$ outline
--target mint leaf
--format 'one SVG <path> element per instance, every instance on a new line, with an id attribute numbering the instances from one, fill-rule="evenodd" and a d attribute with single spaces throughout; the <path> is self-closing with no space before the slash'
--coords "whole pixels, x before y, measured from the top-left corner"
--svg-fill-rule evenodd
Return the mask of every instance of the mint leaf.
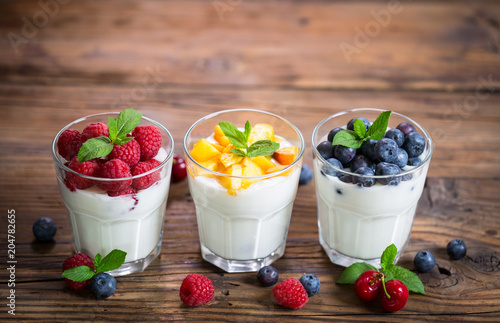
<path id="1" fill-rule="evenodd" d="M 81 147 L 78 153 L 78 158 L 79 164 L 89 160 L 106 156 L 112 151 L 113 145 L 109 137 L 101 136 L 100 137 L 92 138 L 86 141 Z"/>
<path id="2" fill-rule="evenodd" d="M 94 258 L 94 268 L 98 268 L 101 264 L 102 258 L 102 256 L 99 252 Z"/>
<path id="3" fill-rule="evenodd" d="M 374 139 L 378 140 L 382 138 L 384 135 L 387 129 L 388 123 L 390 116 L 392 113 L 392 111 L 383 111 L 377 118 L 369 128 L 366 134 L 366 138 L 369 139 Z"/>
<path id="4" fill-rule="evenodd" d="M 131 140 L 135 138 L 133 137 L 118 137 L 114 142 L 114 144 L 118 145 L 122 145 L 127 143 L 131 141 Z"/>
<path id="5" fill-rule="evenodd" d="M 117 138 L 118 134 L 117 123 L 115 119 L 111 117 L 108 117 L 108 122 L 109 138 L 113 141 Z"/>
<path id="6" fill-rule="evenodd" d="M 124 137 L 134 129 L 140 122 L 142 118 L 142 113 L 132 108 L 126 109 L 120 113 L 116 120 L 116 124 L 118 132 L 117 134 L 117 138 Z M 108 127 L 109 129 L 109 124 Z"/>
<path id="7" fill-rule="evenodd" d="M 66 278 L 75 282 L 82 282 L 91 279 L 95 274 L 95 273 L 90 267 L 86 266 L 80 266 L 65 270 L 62 274 L 61 277 Z"/>
<path id="8" fill-rule="evenodd" d="M 269 140 L 261 140 L 252 144 L 248 149 L 247 153 L 249 158 L 250 158 L 258 156 L 268 156 L 273 154 L 280 146 L 280 144 Z"/>
<path id="9" fill-rule="evenodd" d="M 245 152 L 239 149 L 230 149 L 230 153 L 231 152 L 239 156 L 245 157 L 247 156 Z"/>
<path id="10" fill-rule="evenodd" d="M 394 261 L 397 254 L 397 247 L 393 244 L 392 244 L 386 248 L 383 253 L 381 257 L 381 267 L 383 271 L 390 271 L 391 268 L 394 267 Z"/>
<path id="11" fill-rule="evenodd" d="M 113 249 L 107 256 L 103 258 L 98 267 L 95 268 L 96 273 L 106 272 L 120 268 L 121 265 L 125 262 L 126 252 L 117 249 Z"/>
<path id="12" fill-rule="evenodd" d="M 220 122 L 219 125 L 224 134 L 229 140 L 236 148 L 245 149 L 249 148 L 248 147 L 247 142 L 248 141 L 248 137 L 246 135 L 246 129 L 245 129 L 245 133 L 242 132 L 237 129 L 232 123 L 228 122 Z M 247 128 L 247 125 L 244 127 Z M 248 121 L 247 122 L 249 125 Z"/>
<path id="13" fill-rule="evenodd" d="M 392 274 L 392 278 L 386 280 L 395 279 L 400 280 L 405 284 L 409 291 L 425 295 L 425 290 L 423 285 L 421 281 L 417 275 L 411 271 L 405 268 L 398 266 L 394 266 L 389 270 Z M 389 276 L 385 272 L 384 273 L 388 278 Z"/>
<path id="14" fill-rule="evenodd" d="M 247 120 L 245 124 L 245 134 L 244 132 L 245 137 L 245 141 L 247 144 L 251 131 L 251 125 L 249 121 Z"/>
<path id="15" fill-rule="evenodd" d="M 366 133 L 366 129 L 365 125 L 363 121 L 359 119 L 355 119 L 354 124 L 354 131 L 358 136 L 361 140 L 362 139 L 365 137 Z"/>
<path id="16" fill-rule="evenodd" d="M 351 265 L 344 270 L 340 277 L 337 281 L 338 284 L 354 284 L 357 278 L 364 272 L 368 270 L 377 270 L 375 267 L 367 263 L 362 262 L 358 262 Z"/>
<path id="17" fill-rule="evenodd" d="M 353 148 L 357 149 L 361 147 L 362 143 L 362 142 L 359 137 L 354 131 L 348 130 L 342 130 L 337 133 L 334 138 L 332 142 L 332 145 L 341 145 L 346 147 Z"/>

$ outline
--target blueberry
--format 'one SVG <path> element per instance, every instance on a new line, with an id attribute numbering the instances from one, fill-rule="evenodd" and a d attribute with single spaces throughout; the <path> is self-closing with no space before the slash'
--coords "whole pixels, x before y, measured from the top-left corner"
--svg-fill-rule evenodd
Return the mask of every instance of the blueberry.
<path id="1" fill-rule="evenodd" d="M 360 154 L 358 154 L 353 158 L 349 164 L 349 167 L 352 172 L 353 172 L 357 171 L 355 170 L 361 167 L 367 167 L 371 168 L 372 167 L 372 163 L 369 158 L 364 155 Z"/>
<path id="2" fill-rule="evenodd" d="M 344 168 L 341 162 L 338 160 L 334 158 L 330 158 L 326 161 L 330 164 L 325 164 L 325 165 L 322 170 L 325 175 L 335 176 L 339 176 L 341 173 L 338 169 L 343 170 Z M 336 169 L 332 167 L 336 167 L 337 169 Z"/>
<path id="3" fill-rule="evenodd" d="M 461 259 L 465 256 L 467 251 L 467 247 L 464 241 L 459 239 L 455 239 L 451 241 L 447 245 L 446 249 L 447 253 L 452 260 L 457 260 Z"/>
<path id="4" fill-rule="evenodd" d="M 405 137 L 405 140 L 403 146 L 401 147 L 407 151 L 409 157 L 416 157 L 420 156 L 423 152 L 425 148 L 425 140 L 423 136 L 418 133 L 414 132 L 412 132 Z"/>
<path id="5" fill-rule="evenodd" d="M 310 297 L 318 293 L 320 289 L 320 282 L 318 278 L 313 274 L 304 274 L 299 280 L 304 287 L 309 297 Z"/>
<path id="6" fill-rule="evenodd" d="M 420 272 L 424 273 L 429 271 L 433 269 L 435 265 L 435 259 L 433 255 L 428 251 L 420 251 L 415 255 L 414 260 L 414 265 L 416 269 Z"/>
<path id="7" fill-rule="evenodd" d="M 404 136 L 408 135 L 409 133 L 416 132 L 416 129 L 411 123 L 407 122 L 402 122 L 404 123 L 400 123 L 396 128 L 402 132 Z"/>
<path id="8" fill-rule="evenodd" d="M 340 145 L 338 145 L 334 150 L 334 157 L 339 160 L 342 164 L 348 164 L 356 155 L 356 149 L 354 148 L 347 147 Z"/>
<path id="9" fill-rule="evenodd" d="M 313 172 L 311 168 L 307 165 L 306 164 L 302 164 L 299 180 L 299 185 L 303 185 L 307 184 L 312 180 L 313 176 Z"/>
<path id="10" fill-rule="evenodd" d="M 401 168 L 405 167 L 407 164 L 408 160 L 408 156 L 407 152 L 403 149 L 402 148 L 398 148 L 397 152 L 396 157 L 393 162 L 395 164 Z"/>
<path id="11" fill-rule="evenodd" d="M 375 139 L 369 139 L 363 143 L 360 149 L 360 152 L 364 155 L 368 157 L 369 159 L 373 161 L 376 160 L 375 151 L 374 152 L 375 146 L 375 144 L 379 141 Z"/>
<path id="12" fill-rule="evenodd" d="M 90 284 L 90 288 L 95 297 L 99 299 L 104 299 L 109 297 L 115 293 L 116 287 L 116 281 L 114 277 L 106 273 L 98 273 L 91 278 Z"/>
<path id="13" fill-rule="evenodd" d="M 418 166 L 421 162 L 420 158 L 416 157 L 412 157 L 408 158 L 408 160 L 407 165 L 410 166 Z"/>
<path id="14" fill-rule="evenodd" d="M 329 132 L 329 133 L 327 137 L 327 140 L 331 142 L 332 142 L 336 134 L 341 131 L 345 129 L 339 128 L 341 127 L 337 127 L 333 129 Z"/>
<path id="15" fill-rule="evenodd" d="M 364 176 L 352 176 L 353 178 L 353 183 L 365 187 L 369 187 L 374 186 L 375 182 L 374 178 L 370 177 L 364 177 L 367 176 L 374 176 L 374 173 L 371 167 L 360 167 L 354 172 L 357 174 L 362 175 Z"/>
<path id="16" fill-rule="evenodd" d="M 278 280 L 279 278 L 279 274 L 277 270 L 272 266 L 265 266 L 260 269 L 257 274 L 257 278 L 259 282 L 260 282 L 262 286 L 266 287 L 274 285 Z"/>
<path id="17" fill-rule="evenodd" d="M 390 129 L 385 133 L 384 137 L 387 138 L 394 140 L 397 144 L 399 148 L 400 147 L 403 145 L 405 137 L 403 133 L 400 130 L 396 129 Z"/>
<path id="18" fill-rule="evenodd" d="M 384 162 L 382 162 L 377 165 L 375 174 L 379 176 L 395 175 L 400 174 L 401 170 L 397 165 Z M 392 177 L 382 178 L 377 179 L 378 182 L 384 185 L 398 185 L 402 178 L 395 176 Z"/>
<path id="19" fill-rule="evenodd" d="M 38 241 L 45 242 L 52 240 L 55 234 L 56 234 L 57 228 L 54 222 L 51 218 L 45 217 L 41 217 L 34 223 L 32 228 L 33 234 Z"/>
<path id="20" fill-rule="evenodd" d="M 324 141 L 320 143 L 319 143 L 316 148 L 319 154 L 326 160 L 333 157 L 334 156 L 333 151 L 333 147 L 330 141 Z"/>
<path id="21" fill-rule="evenodd" d="M 394 140 L 387 138 L 381 138 L 375 145 L 375 150 L 374 148 L 376 158 L 380 161 L 383 162 L 387 162 L 389 163 L 393 161 L 396 157 L 398 148 L 397 144 Z"/>
<path id="22" fill-rule="evenodd" d="M 356 119 L 360 119 L 365 125 L 366 131 L 371 126 L 371 122 L 365 118 L 353 118 L 348 122 L 347 127 L 348 130 L 354 130 L 354 123 Z"/>
<path id="23" fill-rule="evenodd" d="M 341 174 L 340 176 L 339 174 L 339 179 L 343 182 L 348 183 L 352 183 L 353 181 L 353 177 L 351 175 L 347 174 Z"/>

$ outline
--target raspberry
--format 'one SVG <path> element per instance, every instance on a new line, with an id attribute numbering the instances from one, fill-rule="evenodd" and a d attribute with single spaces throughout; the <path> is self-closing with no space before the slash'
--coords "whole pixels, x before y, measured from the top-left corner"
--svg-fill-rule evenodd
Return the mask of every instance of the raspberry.
<path id="1" fill-rule="evenodd" d="M 109 155 L 110 160 L 115 158 L 120 159 L 127 163 L 131 167 L 139 161 L 141 156 L 140 147 L 139 143 L 134 139 L 125 144 L 121 145 L 114 145 L 113 149 Z"/>
<path id="2" fill-rule="evenodd" d="M 162 142 L 162 138 L 160 130 L 154 126 L 150 125 L 148 126 L 138 126 L 132 131 L 132 135 L 139 144 L 141 149 L 141 160 L 145 160 L 150 159 L 156 156 L 161 146 Z"/>
<path id="3" fill-rule="evenodd" d="M 95 160 L 91 160 L 81 163 L 78 162 L 78 157 L 74 156 L 68 166 L 71 169 L 77 172 L 77 173 L 89 176 L 94 176 L 98 173 L 99 169 L 99 163 Z M 67 172 L 66 176 L 65 181 L 66 186 L 72 191 L 76 189 L 85 189 L 90 187 L 94 184 L 93 180 L 85 178 L 70 172 Z"/>
<path id="4" fill-rule="evenodd" d="M 183 303 L 189 306 L 198 306 L 203 305 L 207 303 L 213 299 L 214 295 L 214 288 L 211 280 L 204 276 L 199 274 L 189 274 L 184 279 L 180 288 L 180 297 Z"/>
<path id="5" fill-rule="evenodd" d="M 137 191 L 133 188 L 129 186 L 122 190 L 118 191 L 109 191 L 108 194 L 111 198 L 112 197 L 127 195 L 132 195 L 137 193 Z"/>
<path id="6" fill-rule="evenodd" d="M 130 167 L 123 161 L 119 159 L 113 159 L 108 161 L 102 165 L 100 172 L 101 178 L 121 178 L 128 177 L 132 176 L 130 171 Z M 97 181 L 97 186 L 103 190 L 108 191 L 119 191 L 124 189 L 130 185 L 132 181 L 130 178 L 126 180 L 114 181 Z"/>
<path id="7" fill-rule="evenodd" d="M 82 135 L 78 130 L 72 129 L 67 129 L 62 132 L 58 139 L 57 144 L 58 151 L 61 156 L 67 160 L 71 160 L 75 156 L 77 155 L 80 148 L 82 144 Z"/>
<path id="8" fill-rule="evenodd" d="M 82 132 L 82 136 L 84 141 L 89 140 L 87 139 L 95 138 L 100 136 L 104 136 L 108 137 L 109 135 L 109 130 L 107 125 L 103 123 L 99 122 L 95 122 L 97 123 L 92 123 L 86 126 Z"/>
<path id="9" fill-rule="evenodd" d="M 277 285 L 273 288 L 272 292 L 275 299 L 280 305 L 293 309 L 299 309 L 303 307 L 308 301 L 308 296 L 306 291 L 300 281 L 294 278 L 288 278 Z"/>
<path id="10" fill-rule="evenodd" d="M 145 189 L 149 187 L 155 183 L 160 180 L 160 171 L 158 170 L 142 177 L 134 179 L 131 186 L 137 190 Z M 150 159 L 145 161 L 140 162 L 133 166 L 131 170 L 132 176 L 135 176 L 149 171 L 160 165 L 160 162 L 154 159 Z"/>
<path id="11" fill-rule="evenodd" d="M 94 263 L 92 259 L 87 255 L 83 253 L 77 253 L 68 258 L 64 261 L 62 266 L 64 271 L 75 267 L 82 266 L 87 266 L 94 270 Z M 65 277 L 66 282 L 70 288 L 76 290 L 80 290 L 84 288 L 89 284 L 90 280 L 88 280 L 81 282 L 75 282 L 66 278 Z"/>

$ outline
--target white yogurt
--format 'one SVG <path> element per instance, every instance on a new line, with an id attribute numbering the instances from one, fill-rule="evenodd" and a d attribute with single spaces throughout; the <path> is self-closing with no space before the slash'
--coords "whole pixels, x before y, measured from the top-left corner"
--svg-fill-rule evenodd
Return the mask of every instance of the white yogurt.
<path id="1" fill-rule="evenodd" d="M 88 254 L 92 258 L 98 253 L 104 256 L 114 249 L 119 249 L 127 252 L 126 262 L 142 259 L 148 256 L 157 246 L 161 237 L 163 222 L 170 182 L 170 167 L 167 165 L 163 167 L 162 172 L 169 172 L 161 175 L 162 179 L 147 189 L 140 190 L 137 194 L 114 197 L 108 196 L 106 192 L 94 186 L 88 189 L 71 192 L 62 181 L 58 180 L 60 191 L 68 211 L 73 232 L 75 247 L 78 251 Z M 163 161 L 167 155 L 163 148 L 156 158 Z"/>
<path id="2" fill-rule="evenodd" d="M 249 260 L 267 257 L 285 243 L 287 234 L 289 222 L 296 193 L 300 174 L 300 162 L 285 176 L 277 176 L 254 183 L 245 189 L 241 189 L 236 196 L 228 194 L 227 189 L 221 186 L 216 179 L 203 176 L 188 176 L 190 191 L 195 203 L 200 240 L 209 250 L 222 258 L 236 260 Z M 280 147 L 291 145 L 285 141 L 280 143 Z"/>

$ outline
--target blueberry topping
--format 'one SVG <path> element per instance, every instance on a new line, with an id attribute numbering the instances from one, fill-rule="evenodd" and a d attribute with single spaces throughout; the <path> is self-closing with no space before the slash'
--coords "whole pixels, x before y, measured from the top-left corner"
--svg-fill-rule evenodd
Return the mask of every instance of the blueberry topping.
<path id="1" fill-rule="evenodd" d="M 265 266 L 260 269 L 257 274 L 257 278 L 259 282 L 260 282 L 262 286 L 266 287 L 274 285 L 278 280 L 279 278 L 279 274 L 277 270 L 277 269 L 272 266 Z"/>
<path id="2" fill-rule="evenodd" d="M 354 172 L 357 174 L 362 175 L 364 176 L 352 176 L 353 178 L 353 183 L 365 187 L 370 187 L 374 185 L 375 181 L 373 177 L 364 177 L 367 176 L 371 176 L 375 175 L 371 167 L 360 167 Z"/>
<path id="3" fill-rule="evenodd" d="M 304 287 L 309 297 L 310 297 L 318 293 L 320 289 L 320 282 L 318 278 L 313 274 L 304 274 L 299 280 Z"/>
<path id="4" fill-rule="evenodd" d="M 358 168 L 363 167 L 367 167 L 371 168 L 373 163 L 372 163 L 370 159 L 364 155 L 360 154 L 358 154 L 353 158 L 349 164 L 349 167 L 352 172 L 355 172 Z"/>
<path id="5" fill-rule="evenodd" d="M 326 160 L 330 158 L 334 157 L 333 151 L 333 147 L 330 141 L 324 141 L 320 143 L 319 143 L 316 148 L 319 154 Z"/>
<path id="6" fill-rule="evenodd" d="M 423 136 L 418 133 L 414 132 L 412 132 L 405 137 L 405 139 L 404 143 L 402 147 L 407 151 L 409 157 L 415 157 L 420 156 L 423 152 L 425 148 L 425 140 Z"/>
<path id="7" fill-rule="evenodd" d="M 109 297 L 115 293 L 116 287 L 116 281 L 114 277 L 106 273 L 98 273 L 91 278 L 90 284 L 90 288 L 95 297 L 99 299 L 104 299 Z"/>
<path id="8" fill-rule="evenodd" d="M 464 241 L 459 239 L 455 239 L 451 241 L 447 245 L 446 249 L 447 253 L 452 260 L 457 260 L 461 259 L 466 255 L 467 251 L 467 247 Z"/>
<path id="9" fill-rule="evenodd" d="M 376 160 L 375 151 L 375 144 L 379 141 L 375 139 L 369 139 L 363 143 L 360 149 L 360 152 L 364 155 L 368 157 L 369 159 L 373 161 Z"/>
<path id="10" fill-rule="evenodd" d="M 350 130 L 354 130 L 354 123 L 356 119 L 360 119 L 365 125 L 366 131 L 371 126 L 371 122 L 365 118 L 352 118 L 347 124 L 347 129 Z"/>
<path id="11" fill-rule="evenodd" d="M 343 190 L 340 188 L 336 188 L 336 193 L 340 195 L 343 195 Z"/>
<path id="12" fill-rule="evenodd" d="M 417 270 L 422 273 L 428 272 L 434 268 L 435 264 L 435 259 L 433 255 L 428 251 L 420 251 L 415 255 L 414 260 L 414 265 Z"/>
<path id="13" fill-rule="evenodd" d="M 349 183 L 353 183 L 353 179 L 351 175 L 345 174 L 341 174 L 340 176 L 339 174 L 339 178 L 342 182 Z"/>
<path id="14" fill-rule="evenodd" d="M 343 170 L 344 168 L 341 162 L 338 160 L 334 158 L 330 158 L 326 160 L 330 164 L 325 164 L 322 170 L 324 174 L 331 176 L 338 176 L 342 173 L 338 169 Z M 336 167 L 337 169 L 333 168 Z"/>
<path id="15" fill-rule="evenodd" d="M 416 132 L 416 129 L 411 123 L 407 122 L 402 122 L 404 123 L 400 123 L 396 128 L 402 132 L 404 136 L 408 135 L 409 133 Z"/>
<path id="16" fill-rule="evenodd" d="M 405 167 L 407 164 L 408 160 L 408 156 L 407 152 L 403 149 L 402 148 L 398 148 L 397 152 L 396 157 L 393 162 L 395 164 L 401 168 Z"/>
<path id="17" fill-rule="evenodd" d="M 418 166 L 421 162 L 420 158 L 416 157 L 412 157 L 408 158 L 408 160 L 407 165 L 410 166 Z"/>
<path id="18" fill-rule="evenodd" d="M 333 129 L 329 132 L 329 133 L 327 137 L 327 140 L 331 142 L 332 142 L 336 134 L 341 131 L 345 129 L 339 128 L 341 127 L 337 127 Z"/>
<path id="19" fill-rule="evenodd" d="M 375 145 L 375 155 L 378 160 L 382 162 L 386 162 L 390 163 L 391 162 L 395 159 L 397 155 L 398 147 L 397 143 L 393 140 L 388 138 L 381 138 Z"/>
<path id="20" fill-rule="evenodd" d="M 399 148 L 400 147 L 403 145 L 405 137 L 403 133 L 399 130 L 394 128 L 389 130 L 385 133 L 384 137 L 387 138 L 394 140 L 397 144 Z"/>
<path id="21" fill-rule="evenodd" d="M 339 145 L 335 147 L 334 153 L 334 157 L 340 161 L 344 165 L 349 163 L 356 155 L 356 149 Z"/>
<path id="22" fill-rule="evenodd" d="M 41 217 L 34 223 L 32 228 L 33 234 L 38 241 L 45 242 L 52 240 L 57 230 L 57 228 L 54 222 L 51 218 L 45 217 Z"/>
<path id="23" fill-rule="evenodd" d="M 375 174 L 380 176 L 395 175 L 400 174 L 401 170 L 397 165 L 384 162 L 382 162 L 377 165 Z M 395 176 L 392 177 L 382 178 L 377 179 L 378 182 L 384 185 L 398 185 L 402 178 Z"/>
<path id="24" fill-rule="evenodd" d="M 299 180 L 299 185 L 303 185 L 307 184 L 312 180 L 313 176 L 313 172 L 311 168 L 307 165 L 306 164 L 302 164 Z"/>

